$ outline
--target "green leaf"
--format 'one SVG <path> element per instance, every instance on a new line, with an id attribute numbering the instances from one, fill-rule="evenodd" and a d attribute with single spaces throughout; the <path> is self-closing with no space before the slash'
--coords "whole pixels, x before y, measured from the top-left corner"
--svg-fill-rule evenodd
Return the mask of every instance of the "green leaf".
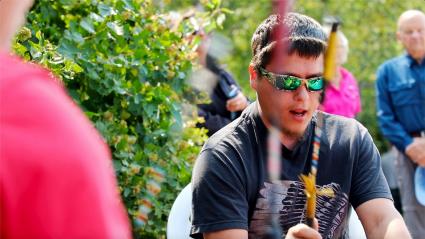
<path id="1" fill-rule="evenodd" d="M 183 128 L 183 122 L 180 110 L 177 106 L 178 105 L 173 104 L 172 109 L 171 107 L 171 112 L 175 121 L 176 126 L 179 131 Z"/>
<path id="2" fill-rule="evenodd" d="M 129 188 L 125 188 L 123 193 L 124 197 L 128 197 L 129 193 L 130 195 L 131 190 Z"/>
<path id="3" fill-rule="evenodd" d="M 222 25 L 226 18 L 226 15 L 223 13 L 219 15 L 216 20 L 218 26 L 222 26 Z"/>
<path id="4" fill-rule="evenodd" d="M 80 53 L 80 51 L 75 45 L 68 41 L 65 40 L 61 42 L 59 46 L 58 51 L 62 54 L 72 59 L 77 53 Z"/>
<path id="5" fill-rule="evenodd" d="M 221 12 L 225 13 L 226 14 L 234 14 L 234 11 L 231 10 L 227 8 L 221 8 Z"/>
<path id="6" fill-rule="evenodd" d="M 120 171 L 122 167 L 122 165 L 120 161 L 118 160 L 113 160 L 113 164 L 116 171 Z"/>
<path id="7" fill-rule="evenodd" d="M 121 26 L 116 22 L 108 22 L 107 25 L 109 29 L 110 29 L 116 34 L 120 36 L 124 35 L 123 34 L 123 27 Z"/>
<path id="8" fill-rule="evenodd" d="M 100 79 L 100 78 L 97 72 L 94 70 L 90 68 L 87 68 L 88 76 L 92 79 Z"/>
<path id="9" fill-rule="evenodd" d="M 120 140 L 118 144 L 116 146 L 117 150 L 121 151 L 124 150 L 127 145 L 127 142 L 123 139 L 121 140 Z"/>
<path id="10" fill-rule="evenodd" d="M 40 30 L 39 29 L 36 33 L 36 37 L 40 42 L 42 39 L 42 34 Z"/>
<path id="11" fill-rule="evenodd" d="M 104 18 L 95 13 L 91 12 L 93 13 L 89 13 L 91 14 L 89 15 L 91 19 L 93 19 L 95 21 L 100 23 L 104 21 Z"/>
<path id="12" fill-rule="evenodd" d="M 19 55 L 24 55 L 25 53 L 26 51 L 27 53 L 27 48 L 21 44 L 17 42 L 13 47 L 14 51 Z"/>
<path id="13" fill-rule="evenodd" d="M 221 4 L 221 0 L 211 0 L 214 5 L 216 6 L 220 6 Z"/>
<path id="14" fill-rule="evenodd" d="M 111 7 L 105 4 L 101 3 L 98 6 L 98 10 L 100 15 L 105 18 L 106 17 L 107 17 L 111 15 L 115 14 L 115 10 Z"/>
<path id="15" fill-rule="evenodd" d="M 76 63 L 69 60 L 67 60 L 65 61 L 65 65 L 68 69 L 69 68 L 73 71 L 77 73 L 83 72 L 83 68 L 82 68 L 77 64 Z"/>
<path id="16" fill-rule="evenodd" d="M 41 47 L 38 45 L 32 42 L 30 42 L 30 53 L 32 57 L 32 58 L 39 59 L 42 55 Z"/>
<path id="17" fill-rule="evenodd" d="M 107 131 L 107 125 L 102 121 L 96 121 L 95 123 L 95 127 L 101 132 L 106 133 Z"/>
<path id="18" fill-rule="evenodd" d="M 82 36 L 79 32 L 73 32 L 72 37 L 72 38 L 75 42 L 80 43 L 80 44 L 84 42 L 84 38 Z"/>
<path id="19" fill-rule="evenodd" d="M 90 18 L 83 18 L 81 22 L 80 21 L 80 26 L 84 29 L 90 33 L 95 33 L 94 27 Z"/>

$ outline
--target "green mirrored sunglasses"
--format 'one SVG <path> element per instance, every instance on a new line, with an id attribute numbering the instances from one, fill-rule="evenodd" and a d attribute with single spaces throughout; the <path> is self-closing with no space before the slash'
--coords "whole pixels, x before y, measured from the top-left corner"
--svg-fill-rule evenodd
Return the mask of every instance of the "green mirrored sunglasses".
<path id="1" fill-rule="evenodd" d="M 302 84 L 302 81 L 306 81 L 307 90 L 310 91 L 319 91 L 323 89 L 324 87 L 324 78 L 323 76 L 315 77 L 307 79 L 303 79 L 295 76 L 289 75 L 282 75 L 273 73 L 268 71 L 263 68 L 260 68 L 260 71 L 261 75 L 265 76 L 268 80 L 275 88 L 279 90 L 294 91 L 299 88 Z"/>

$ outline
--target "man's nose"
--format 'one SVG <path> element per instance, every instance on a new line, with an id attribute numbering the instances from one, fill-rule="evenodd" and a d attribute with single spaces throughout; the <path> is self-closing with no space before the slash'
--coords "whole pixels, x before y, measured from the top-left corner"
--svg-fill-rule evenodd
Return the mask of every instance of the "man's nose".
<path id="1" fill-rule="evenodd" d="M 411 35 L 411 36 L 415 38 L 419 38 L 420 37 L 422 33 L 421 32 L 416 30 L 417 31 L 413 31 Z"/>
<path id="2" fill-rule="evenodd" d="M 301 86 L 296 89 L 295 92 L 295 96 L 294 96 L 297 101 L 302 101 L 306 100 L 309 96 L 309 92 L 307 88 L 307 85 L 305 81 L 303 81 Z"/>

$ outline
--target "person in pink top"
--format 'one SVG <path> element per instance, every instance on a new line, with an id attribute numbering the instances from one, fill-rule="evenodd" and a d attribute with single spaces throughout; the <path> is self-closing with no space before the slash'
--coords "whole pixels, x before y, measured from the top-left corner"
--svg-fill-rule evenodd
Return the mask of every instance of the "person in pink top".
<path id="1" fill-rule="evenodd" d="M 353 75 L 346 69 L 342 66 L 347 60 L 348 52 L 349 50 L 348 41 L 344 34 L 338 30 L 337 35 L 338 42 L 337 49 L 337 55 L 336 59 L 337 69 L 335 76 L 327 85 L 325 89 L 323 102 L 320 109 L 328 113 L 354 118 L 361 110 L 361 101 L 357 82 Z"/>
<path id="2" fill-rule="evenodd" d="M 11 55 L 11 42 L 16 31 L 24 22 L 25 14 L 32 4 L 32 0 L 0 0 L 0 238 L 6 239 L 35 238 L 102 238 L 119 239 L 131 237 L 130 225 L 126 211 L 120 199 L 109 150 L 94 127 L 79 108 L 66 93 L 65 89 L 51 73 L 37 65 L 26 63 L 17 57 Z"/>

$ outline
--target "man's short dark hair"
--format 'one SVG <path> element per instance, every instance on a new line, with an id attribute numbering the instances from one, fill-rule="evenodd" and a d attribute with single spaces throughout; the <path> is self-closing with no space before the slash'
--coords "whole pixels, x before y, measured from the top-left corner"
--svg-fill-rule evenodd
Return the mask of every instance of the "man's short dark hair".
<path id="1" fill-rule="evenodd" d="M 259 67 L 265 67 L 273 57 L 275 46 L 282 43 L 289 55 L 295 53 L 302 57 L 310 58 L 311 57 L 316 58 L 326 51 L 326 41 L 327 37 L 319 23 L 310 17 L 296 13 L 288 13 L 284 18 L 276 14 L 270 16 L 259 25 L 252 37 L 251 46 L 253 56 L 251 64 L 258 72 Z M 282 32 L 284 28 L 287 33 Z M 277 54 L 284 53 L 282 52 L 277 52 Z"/>

